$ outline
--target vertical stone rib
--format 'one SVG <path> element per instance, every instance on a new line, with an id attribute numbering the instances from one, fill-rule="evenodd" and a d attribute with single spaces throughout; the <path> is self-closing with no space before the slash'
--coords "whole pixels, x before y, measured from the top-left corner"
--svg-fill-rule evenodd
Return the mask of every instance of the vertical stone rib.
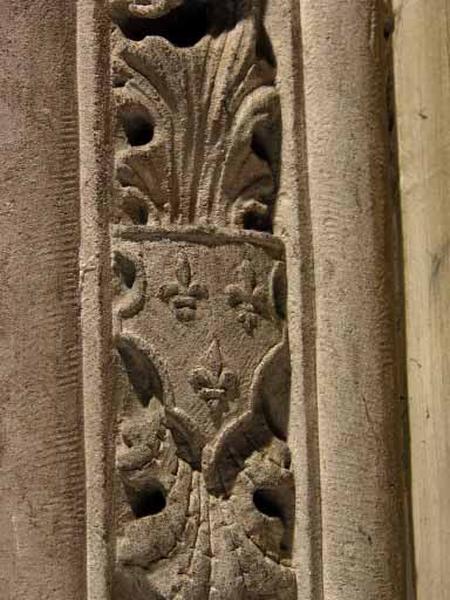
<path id="1" fill-rule="evenodd" d="M 2 2 L 0 29 L 1 94 L 0 187 L 0 276 L 1 280 L 0 309 L 0 593 L 2 600 L 85 600 L 85 480 L 82 435 L 81 379 L 81 345 L 78 290 L 78 253 L 80 240 L 78 174 L 78 134 L 75 67 L 75 3 L 64 0 L 49 0 L 22 4 Z"/>
<path id="2" fill-rule="evenodd" d="M 302 39 L 300 25 L 299 5 L 297 0 L 281 3 L 268 3 L 266 14 L 267 27 L 272 39 L 277 60 L 278 82 L 282 112 L 283 130 L 283 140 L 279 202 L 275 231 L 283 237 L 286 245 L 289 289 L 288 314 L 290 330 L 289 342 L 291 351 L 292 376 L 289 439 L 297 488 L 296 499 L 296 525 L 293 549 L 293 564 L 297 574 L 298 598 L 313 600 L 321 600 L 323 596 L 322 569 L 322 536 L 320 486 L 320 471 L 315 357 L 315 302 L 313 252 L 306 151 L 306 129 L 304 103 L 304 89 L 302 59 Z"/>
<path id="3" fill-rule="evenodd" d="M 396 388 L 393 325 L 390 306 L 392 302 L 389 201 L 386 180 L 386 138 L 382 19 L 381 3 L 363 0 L 300 0 L 302 27 L 309 188 L 310 194 L 316 298 L 316 365 L 320 451 L 324 598 L 331 600 L 359 600 L 364 597 L 390 600 L 404 598 L 399 432 L 400 428 L 400 402 Z"/>
<path id="4" fill-rule="evenodd" d="M 113 421 L 110 384 L 111 344 L 111 308 L 110 255 L 108 225 L 108 202 L 110 191 L 112 153 L 110 141 L 109 18 L 105 3 L 101 0 L 79 0 L 78 5 L 78 29 L 77 44 L 80 129 L 81 242 L 80 265 L 83 347 L 83 399 L 84 403 L 87 498 L 87 585 L 89 600 L 108 600 L 110 596 L 111 563 L 113 559 L 112 484 Z"/>

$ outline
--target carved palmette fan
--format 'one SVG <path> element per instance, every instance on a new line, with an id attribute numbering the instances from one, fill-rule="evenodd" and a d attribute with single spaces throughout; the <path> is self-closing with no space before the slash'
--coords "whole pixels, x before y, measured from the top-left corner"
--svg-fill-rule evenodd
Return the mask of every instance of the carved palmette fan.
<path id="1" fill-rule="evenodd" d="M 114 324 L 118 355 L 114 397 L 117 413 L 116 462 L 116 515 L 117 555 L 114 600 L 259 600 L 295 600 L 296 578 L 290 565 L 294 515 L 294 486 L 286 437 L 290 384 L 288 337 L 284 316 L 285 272 L 283 244 L 271 232 L 278 177 L 280 110 L 275 84 L 275 63 L 263 24 L 261 3 L 257 0 L 110 0 L 114 24 L 112 62 L 116 117 L 113 233 L 115 285 Z"/>
<path id="2" fill-rule="evenodd" d="M 276 162 L 279 113 L 278 98 L 273 86 L 274 68 L 269 63 L 271 53 L 262 51 L 266 40 L 251 4 L 240 8 L 236 23 L 230 31 L 226 31 L 227 21 L 223 19 L 222 26 L 201 37 L 191 48 L 179 48 L 161 35 L 148 36 L 139 41 L 128 40 L 119 27 L 115 33 L 114 74 L 119 145 L 116 156 L 117 184 L 116 191 L 119 206 L 132 222 L 160 224 L 207 224 L 247 228 L 270 228 L 271 209 L 276 183 L 273 167 Z M 122 20 L 122 29 L 126 31 L 130 24 Z"/>

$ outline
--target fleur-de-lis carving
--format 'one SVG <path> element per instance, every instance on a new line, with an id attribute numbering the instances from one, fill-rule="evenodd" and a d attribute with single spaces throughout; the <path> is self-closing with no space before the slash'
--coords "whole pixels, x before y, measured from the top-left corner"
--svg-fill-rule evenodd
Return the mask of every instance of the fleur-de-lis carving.
<path id="1" fill-rule="evenodd" d="M 208 288 L 204 285 L 192 279 L 192 272 L 189 260 L 185 253 L 181 252 L 178 257 L 175 271 L 177 280 L 161 287 L 158 295 L 161 300 L 171 305 L 178 320 L 185 322 L 194 320 L 197 308 L 197 303 L 202 300 L 208 299 L 209 295 Z"/>
<path id="2" fill-rule="evenodd" d="M 216 339 L 214 339 L 203 359 L 203 365 L 193 370 L 190 375 L 189 382 L 196 393 L 209 407 L 212 411 L 224 413 L 229 409 L 229 403 L 236 399 L 238 392 L 238 378 L 234 372 L 224 367 L 219 344 Z"/>
<path id="3" fill-rule="evenodd" d="M 227 296 L 227 300 L 230 307 L 235 308 L 238 312 L 238 320 L 248 334 L 251 334 L 258 324 L 259 320 L 264 313 L 264 309 L 267 303 L 267 294 L 264 286 L 258 284 L 255 271 L 250 261 L 246 258 L 237 269 L 237 283 L 227 286 L 225 292 Z"/>

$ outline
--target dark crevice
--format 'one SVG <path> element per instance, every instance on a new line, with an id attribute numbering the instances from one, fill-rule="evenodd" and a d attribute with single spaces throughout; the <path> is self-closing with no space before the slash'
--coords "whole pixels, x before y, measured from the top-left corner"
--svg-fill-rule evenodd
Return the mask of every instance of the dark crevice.
<path id="1" fill-rule="evenodd" d="M 124 36 L 134 41 L 140 41 L 149 36 L 156 36 L 163 37 L 175 46 L 181 48 L 192 47 L 208 33 L 209 25 L 209 12 L 206 0 L 186 0 L 184 4 L 165 15 L 156 19 L 133 17 L 129 16 L 117 19 L 116 21 Z"/>
<path id="2" fill-rule="evenodd" d="M 136 267 L 132 260 L 131 260 L 121 253 L 117 251 L 114 256 L 114 272 L 119 278 L 124 289 L 131 289 L 135 283 L 136 277 Z"/>
<path id="3" fill-rule="evenodd" d="M 146 115 L 135 112 L 124 112 L 121 116 L 122 125 L 128 142 L 131 146 L 142 146 L 151 142 L 154 134 L 154 127 Z"/>
<path id="4" fill-rule="evenodd" d="M 117 344 L 119 352 L 124 364 L 131 383 L 137 394 L 139 399 L 144 407 L 148 406 L 151 399 L 154 396 L 161 401 L 163 397 L 162 384 L 157 370 L 152 361 L 141 351 L 131 343 L 124 339 L 120 339 Z"/>
<path id="5" fill-rule="evenodd" d="M 272 174 L 274 187 L 273 194 L 264 198 L 258 200 L 263 202 L 267 207 L 267 211 L 263 214 L 256 211 L 250 211 L 245 215 L 243 225 L 245 229 L 253 230 L 270 233 L 273 233 L 273 215 L 276 196 L 279 184 L 279 170 L 281 138 L 278 118 L 274 115 L 271 119 L 259 124 L 254 130 L 250 144 L 252 153 L 262 161 L 268 165 Z"/>
<path id="6" fill-rule="evenodd" d="M 254 504 L 258 511 L 271 518 L 277 518 L 284 522 L 284 513 L 279 501 L 279 499 L 276 490 L 270 489 L 259 489 L 254 492 L 253 499 Z"/>
<path id="7" fill-rule="evenodd" d="M 281 138 L 281 132 L 280 121 L 276 109 L 274 112 L 275 113 L 258 125 L 253 132 L 251 143 L 251 149 L 254 154 L 263 161 L 267 163 L 275 173 L 278 171 L 280 158 Z"/>
<path id="8" fill-rule="evenodd" d="M 280 319 L 285 320 L 287 316 L 286 312 L 287 298 L 287 289 L 286 272 L 284 268 L 285 267 L 280 265 L 276 270 L 274 274 L 273 283 L 273 293 L 274 307 L 277 315 Z"/>
<path id="9" fill-rule="evenodd" d="M 259 34 L 256 41 L 256 55 L 259 60 L 263 60 L 267 62 L 271 67 L 276 68 L 276 60 L 273 48 L 271 42 L 267 33 L 264 27 L 261 27 Z"/>
<path id="10" fill-rule="evenodd" d="M 147 485 L 142 489 L 137 490 L 130 487 L 126 486 L 126 494 L 131 508 L 136 518 L 142 518 L 160 513 L 166 508 L 166 495 L 162 485 L 155 481 Z"/>
<path id="11" fill-rule="evenodd" d="M 266 136 L 263 136 L 262 132 L 257 130 L 254 133 L 252 137 L 251 146 L 252 152 L 262 160 L 270 164 L 270 155 L 267 146 L 268 141 Z"/>
<path id="12" fill-rule="evenodd" d="M 272 225 L 272 212 L 270 209 L 266 214 L 262 215 L 256 212 L 249 211 L 244 215 L 243 220 L 243 228 L 246 230 L 250 230 L 271 233 L 273 232 Z"/>
<path id="13" fill-rule="evenodd" d="M 122 78 L 118 76 L 112 79 L 112 85 L 113 89 L 118 89 L 122 88 L 126 85 L 127 81 L 127 79 L 126 78 Z"/>
<path id="14" fill-rule="evenodd" d="M 147 224 L 148 220 L 148 209 L 144 206 L 139 206 L 136 211 L 134 220 L 136 224 L 143 225 Z"/>
<path id="15" fill-rule="evenodd" d="M 284 488 L 260 488 L 255 491 L 253 495 L 253 502 L 257 510 L 262 514 L 272 519 L 278 519 L 284 525 L 284 533 L 280 545 L 280 551 L 286 556 L 290 555 L 292 548 L 294 505 L 295 500 L 291 490 Z"/>
<path id="16" fill-rule="evenodd" d="M 394 31 L 395 25 L 395 20 L 393 16 L 394 15 L 390 15 L 386 17 L 384 24 L 383 31 L 384 38 L 387 42 L 388 41 L 392 35 Z"/>
<path id="17" fill-rule="evenodd" d="M 232 30 L 240 20 L 247 17 L 249 11 L 254 9 L 247 3 L 242 3 L 235 0 L 223 0 L 216 2 L 209 0 L 184 0 L 183 4 L 157 19 L 130 16 L 128 11 L 115 10 L 113 18 L 125 37 L 134 41 L 140 41 L 149 36 L 158 36 L 165 39 L 175 46 L 181 48 L 187 48 L 192 47 L 208 34 L 215 37 L 223 32 Z M 266 35 L 262 34 L 258 43 L 257 56 L 274 65 L 274 56 Z"/>

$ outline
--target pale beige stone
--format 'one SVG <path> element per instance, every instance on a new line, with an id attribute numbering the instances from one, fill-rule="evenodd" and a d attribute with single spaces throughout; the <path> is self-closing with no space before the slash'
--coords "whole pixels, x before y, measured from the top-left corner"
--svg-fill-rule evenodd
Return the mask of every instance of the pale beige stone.
<path id="1" fill-rule="evenodd" d="M 81 317 L 83 361 L 84 448 L 86 471 L 85 491 L 86 501 L 86 534 L 87 600 L 110 600 L 113 572 L 115 533 L 113 523 L 114 506 L 111 501 L 113 482 L 114 442 L 114 415 L 111 402 L 112 380 L 112 329 L 111 318 L 112 302 L 111 253 L 108 227 L 109 223 L 112 169 L 111 98 L 109 87 L 110 39 L 110 21 L 105 2 L 94 0 L 77 0 L 77 74 L 79 113 L 81 242 L 79 251 Z"/>
<path id="2" fill-rule="evenodd" d="M 114 597 L 120 600 L 136 597 L 243 599 L 270 597 L 287 600 L 296 598 L 296 577 L 291 565 L 295 494 L 287 436 L 290 367 L 285 309 L 285 267 L 283 243 L 271 233 L 279 169 L 280 111 L 270 44 L 255 2 L 244 2 L 236 12 L 230 4 L 205 9 L 206 2 L 184 2 L 163 17 L 147 12 L 138 21 L 128 5 L 113 13 L 116 26 L 112 39 L 113 78 L 116 118 L 115 176 L 113 236 L 115 285 L 114 318 L 115 340 L 120 357 L 114 395 L 118 421 L 116 460 L 117 569 Z"/>
<path id="3" fill-rule="evenodd" d="M 155 599 L 402 600 L 405 596 L 404 475 L 401 468 L 402 403 L 397 378 L 402 359 L 395 351 L 392 202 L 388 181 L 389 141 L 386 87 L 389 23 L 383 3 L 362 0 L 214 1 L 200 0 L 78 0 L 76 20 L 74 6 L 47 0 L 30 7 L 6 8 L 4 53 L 15 54 L 6 71 L 5 165 L 1 251 L 5 281 L 0 310 L 9 343 L 0 372 L 8 395 L 0 408 L 2 436 L 0 599 L 148 600 Z M 434 547 L 436 591 L 444 599 L 444 541 Z M 440 358 L 447 342 L 443 332 L 435 349 Z M 20 173 L 20 184 L 10 184 L 13 171 Z M 440 527 L 445 527 L 445 511 L 439 507 Z M 443 273 L 445 257 L 432 264 Z"/>
<path id="4" fill-rule="evenodd" d="M 319 516 L 322 586 L 313 596 L 336 600 L 370 598 L 396 600 L 404 597 L 402 490 L 400 451 L 401 402 L 396 381 L 393 316 L 392 257 L 390 247 L 390 203 L 387 184 L 387 108 L 385 100 L 385 81 L 386 75 L 383 7 L 381 2 L 361 0 L 299 0 L 301 27 L 303 75 L 306 137 L 306 201 L 309 206 L 307 221 L 300 224 L 298 231 L 307 226 L 311 228 L 313 275 L 315 337 L 309 349 L 315 356 L 315 379 L 317 398 L 316 424 L 318 447 L 314 467 L 319 473 L 321 512 Z M 296 410 L 293 399 L 290 413 Z M 288 271 L 289 282 L 295 275 Z"/>
<path id="5" fill-rule="evenodd" d="M 449 3 L 445 0 L 431 0 L 427 2 L 394 2 L 396 25 L 394 40 L 396 99 L 399 145 L 401 207 L 404 245 L 404 272 L 406 305 L 408 394 L 411 435 L 412 495 L 417 600 L 448 600 L 450 596 L 450 363 L 450 212 L 449 185 L 450 140 Z"/>

